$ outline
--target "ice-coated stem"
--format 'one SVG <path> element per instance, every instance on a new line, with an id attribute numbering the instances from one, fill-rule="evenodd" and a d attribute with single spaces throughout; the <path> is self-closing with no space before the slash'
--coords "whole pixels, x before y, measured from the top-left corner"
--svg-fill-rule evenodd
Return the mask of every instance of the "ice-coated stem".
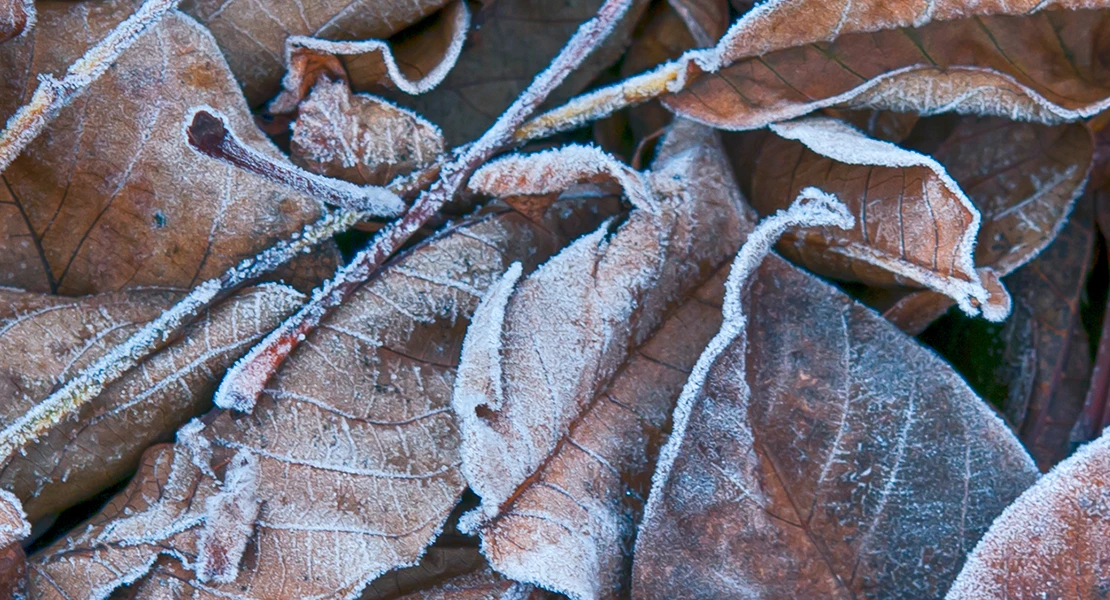
<path id="1" fill-rule="evenodd" d="M 550 94 L 609 34 L 631 5 L 631 0 L 606 0 L 595 17 L 583 23 L 552 62 L 477 141 L 456 151 L 440 170 L 439 177 L 414 203 L 401 219 L 383 229 L 368 247 L 359 253 L 330 280 L 315 291 L 310 301 L 299 311 L 270 334 L 229 370 L 216 393 L 214 401 L 218 406 L 243 411 L 252 409 L 266 382 L 303 339 L 316 328 L 329 311 L 339 305 L 377 270 L 410 236 L 421 228 L 463 186 L 470 175 L 495 154 L 514 141 L 514 133 Z"/>
<path id="2" fill-rule="evenodd" d="M 255 174 L 317 199 L 349 210 L 363 212 L 370 216 L 385 217 L 397 217 L 404 211 L 405 205 L 399 196 L 389 189 L 376 186 L 359 186 L 348 182 L 311 173 L 291 164 L 285 164 L 248 146 L 230 129 L 226 116 L 214 108 L 202 106 L 192 109 L 190 118 L 186 119 L 185 135 L 190 146 L 199 153 Z"/>
<path id="3" fill-rule="evenodd" d="M 99 78 L 145 31 L 158 22 L 171 10 L 177 6 L 179 0 L 147 0 L 136 12 L 113 29 L 111 33 L 91 48 L 67 69 L 65 76 L 59 79 L 51 75 L 40 75 L 39 84 L 29 102 L 18 109 L 9 119 L 0 137 L 0 172 L 4 171 L 26 146 L 38 136 L 49 122 L 54 119 L 62 108 Z"/>

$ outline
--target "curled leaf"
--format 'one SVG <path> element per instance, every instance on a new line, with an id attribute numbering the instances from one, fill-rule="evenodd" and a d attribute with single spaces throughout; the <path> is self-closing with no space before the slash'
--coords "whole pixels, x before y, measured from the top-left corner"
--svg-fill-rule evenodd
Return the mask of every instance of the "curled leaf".
<path id="1" fill-rule="evenodd" d="M 744 597 L 852 598 L 861 597 L 906 598 L 939 597 L 956 575 L 965 554 L 1004 506 L 1037 478 L 1036 468 L 1006 426 L 941 362 L 862 305 L 773 256 L 763 261 L 749 290 L 744 290 L 745 272 L 753 272 L 773 241 L 770 227 L 762 224 L 750 237 L 730 275 L 725 302 L 725 324 L 699 360 L 679 400 L 673 433 L 663 451 L 636 544 L 633 596 L 643 598 Z M 755 239 L 764 246 L 749 249 Z"/>
<path id="2" fill-rule="evenodd" d="M 376 97 L 352 93 L 344 82 L 324 78 L 319 80 L 306 100 L 300 105 L 291 143 L 292 159 L 313 172 L 364 185 L 386 185 L 395 177 L 429 165 L 445 150 L 442 134 L 437 127 L 416 114 Z"/>
<path id="3" fill-rule="evenodd" d="M 430 24 L 394 45 L 386 41 L 375 39 L 356 41 L 335 41 L 294 35 L 285 41 L 285 59 L 289 69 L 282 81 L 283 90 L 268 106 L 269 112 L 279 114 L 295 111 L 299 101 L 304 98 L 324 71 L 337 78 L 349 78 L 352 86 L 358 89 L 389 87 L 397 89 L 407 94 L 420 94 L 428 92 L 440 84 L 454 66 L 462 49 L 471 21 L 470 11 L 465 1 L 457 0 L 446 6 Z"/>
<path id="4" fill-rule="evenodd" d="M 760 152 L 752 184 L 752 205 L 763 215 L 786 206 L 801 189 L 813 185 L 838 195 L 858 219 L 852 230 L 812 229 L 790 232 L 777 246 L 787 256 L 819 274 L 882 286 L 905 284 L 927 287 L 953 298 L 968 315 L 982 312 L 987 319 L 998 321 L 1008 314 L 1008 296 L 989 293 L 974 266 L 973 254 L 980 223 L 980 214 L 941 165 L 929 157 L 864 135 L 835 119 L 816 117 L 770 126 L 778 136 L 768 138 Z"/>
<path id="5" fill-rule="evenodd" d="M 233 265 L 297 231 L 320 214 L 320 204 L 229 166 L 219 165 L 189 149 L 182 141 L 182 124 L 192 105 L 206 104 L 222 108 L 249 145 L 279 161 L 284 159 L 257 130 L 212 36 L 189 17 L 172 11 L 156 26 L 144 33 L 107 73 L 89 87 L 82 100 L 65 108 L 42 135 L 2 174 L 5 185 L 0 188 L 0 284 L 38 291 L 75 295 L 143 286 L 187 287 L 220 274 Z M 0 115 L 9 116 L 34 84 L 38 73 L 60 71 L 93 42 L 104 37 L 128 12 L 129 0 L 95 4 L 49 3 L 39 6 L 41 26 L 24 36 L 0 45 L 0 62 L 21 67 L 0 83 Z M 334 256 L 324 251 L 298 261 L 308 281 L 334 266 Z"/>
<path id="6" fill-rule="evenodd" d="M 0 468 L 0 484 L 22 498 L 32 521 L 56 513 L 128 476 L 149 444 L 168 439 L 174 430 L 209 407 L 211 394 L 222 371 L 299 305 L 304 297 L 286 286 L 266 285 L 243 291 L 206 312 L 177 339 L 115 383 L 79 411 L 75 419 L 64 420 Z M 58 381 L 66 380 L 108 352 L 172 304 L 179 295 L 160 291 L 132 291 L 75 300 L 0 290 L 0 395 L 3 399 L 0 423 L 10 424 L 52 391 Z"/>
<path id="7" fill-rule="evenodd" d="M 569 430 L 625 361 L 631 349 L 646 340 L 662 321 L 665 311 L 701 282 L 739 244 L 742 208 L 728 167 L 714 132 L 688 122 L 679 122 L 670 133 L 642 192 L 652 196 L 659 212 L 636 208 L 613 233 L 608 224 L 574 242 L 514 288 L 502 286 L 500 295 L 487 298 L 477 312 L 465 343 L 452 403 L 461 425 L 463 470 L 472 489 L 482 498 L 481 506 L 463 519 L 462 529 L 468 530 L 495 516 L 563 441 Z M 519 175 L 525 192 L 544 193 L 551 189 L 529 185 L 537 172 L 564 173 L 556 184 L 593 177 L 607 168 L 592 161 L 551 161 L 559 154 L 537 154 L 490 164 L 477 181 L 516 181 Z M 633 186 L 630 196 L 642 193 L 635 188 L 642 175 L 626 173 Z M 510 184 L 500 188 L 503 194 L 516 192 Z"/>
<path id="8" fill-rule="evenodd" d="M 1110 560 L 1105 551 L 1110 535 L 1110 446 L 1110 436 L 1104 434 L 1058 465 L 1023 494 L 998 517 L 971 553 L 946 598 L 950 600 L 984 600 L 1008 598 L 1057 598 L 1094 599 L 1103 597 L 1110 582 Z"/>
<path id="9" fill-rule="evenodd" d="M 270 0 L 263 4 L 248 0 L 187 0 L 182 8 L 207 27 L 217 41 L 251 106 L 256 107 L 270 99 L 280 90 L 282 74 L 289 68 L 296 68 L 287 62 L 288 56 L 283 54 L 289 39 L 303 36 L 331 40 L 385 39 L 424 19 L 448 4 L 450 0 L 418 0 L 414 2 L 381 2 L 369 0 L 323 0 L 306 6 L 299 0 Z"/>
<path id="10" fill-rule="evenodd" d="M 250 415 L 217 410 L 204 417 L 204 428 L 188 430 L 175 447 L 149 452 L 147 468 L 107 511 L 35 557 L 32 591 L 47 597 L 84 597 L 94 590 L 111 590 L 144 574 L 160 553 L 170 553 L 191 570 L 202 564 L 204 529 L 213 518 L 207 499 L 236 488 L 223 466 L 240 452 L 258 462 L 253 496 L 261 503 L 240 563 L 215 569 L 208 583 L 195 576 L 188 584 L 203 593 L 251 598 L 352 596 L 385 571 L 415 563 L 442 526 L 465 486 L 459 468 L 457 427 L 448 405 L 464 329 L 480 295 L 512 260 L 523 260 L 530 268 L 578 234 L 595 226 L 612 204 L 593 198 L 555 202 L 536 222 L 503 207 L 455 226 L 394 259 L 306 338 L 270 382 Z M 244 508 L 230 512 L 237 526 L 250 521 Z M 239 496 L 232 492 L 228 503 L 214 501 L 216 506 L 240 507 Z M 115 509 L 128 501 L 135 505 L 124 515 Z M 130 499 L 146 493 L 140 506 Z M 216 548 L 235 549 L 229 542 Z"/>

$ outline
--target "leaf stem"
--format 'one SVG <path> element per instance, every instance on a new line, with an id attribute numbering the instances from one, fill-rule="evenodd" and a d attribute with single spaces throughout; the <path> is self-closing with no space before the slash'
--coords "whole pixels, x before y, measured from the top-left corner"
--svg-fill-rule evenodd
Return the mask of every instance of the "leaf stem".
<path id="1" fill-rule="evenodd" d="M 368 247 L 359 253 L 329 281 L 315 291 L 312 298 L 301 310 L 275 330 L 228 371 L 213 399 L 218 406 L 244 411 L 252 409 L 266 382 L 289 355 L 320 323 L 334 307 L 338 306 L 371 276 L 410 236 L 421 228 L 459 190 L 474 171 L 515 139 L 514 133 L 559 84 L 604 40 L 631 5 L 631 0 L 606 0 L 595 17 L 581 25 L 554 60 L 477 141 L 454 151 L 451 159 L 441 168 L 439 178 L 421 194 L 403 217 L 382 230 Z"/>
<path id="2" fill-rule="evenodd" d="M 62 108 L 91 85 L 149 28 L 160 21 L 168 12 L 176 7 L 180 0 L 147 0 L 136 12 L 113 29 L 111 33 L 91 48 L 68 68 L 64 77 L 60 80 L 51 75 L 40 76 L 39 84 L 29 102 L 18 109 L 9 119 L 4 130 L 0 134 L 0 172 L 4 171 L 10 164 L 43 130 L 47 124 L 55 118 Z"/>

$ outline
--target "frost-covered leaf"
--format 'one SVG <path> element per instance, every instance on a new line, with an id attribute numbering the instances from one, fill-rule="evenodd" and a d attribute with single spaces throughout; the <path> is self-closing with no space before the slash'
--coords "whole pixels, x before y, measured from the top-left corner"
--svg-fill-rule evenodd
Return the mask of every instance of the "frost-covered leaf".
<path id="1" fill-rule="evenodd" d="M 0 0 L 0 44 L 23 33 L 28 26 L 33 24 L 35 14 L 33 0 Z"/>
<path id="2" fill-rule="evenodd" d="M 726 129 L 751 129 L 833 105 L 931 113 L 949 111 L 1046 121 L 1071 120 L 1101 112 L 1109 103 L 1100 43 L 1110 14 L 1101 10 L 1046 10 L 1051 8 L 1090 9 L 1105 7 L 1105 2 L 1080 0 L 1021 0 L 1010 2 L 977 2 L 968 0 L 891 2 L 883 0 L 782 0 L 767 2 L 738 21 L 713 49 L 690 55 L 676 66 L 678 79 L 670 88 L 682 90 L 664 102 L 678 114 Z"/>
<path id="3" fill-rule="evenodd" d="M 743 301 L 744 314 L 734 319 L 736 337 L 705 365 L 704 380 L 691 380 L 676 411 L 674 432 L 663 451 L 636 544 L 633 596 L 639 598 L 751 597 L 844 598 L 936 598 L 946 590 L 968 553 L 998 513 L 1037 478 L 1036 467 L 1002 421 L 945 365 L 877 315 L 831 287 L 771 256 L 761 266 Z"/>
<path id="4" fill-rule="evenodd" d="M 153 443 L 166 440 L 188 419 L 207 410 L 220 373 L 298 306 L 304 297 L 286 286 L 266 285 L 246 290 L 206 312 L 175 341 L 108 388 L 71 419 L 62 421 L 36 442 L 0 468 L 0 486 L 20 496 L 32 521 L 56 513 L 89 497 L 130 474 L 145 449 Z M 64 381 L 106 353 L 172 304 L 180 294 L 161 291 L 130 291 L 76 299 L 0 290 L 0 425 L 9 424 L 50 393 L 59 381 Z"/>
<path id="5" fill-rule="evenodd" d="M 1093 148 L 1090 132 L 1079 124 L 1050 126 L 991 118 L 963 117 L 945 140 L 930 152 L 946 169 L 980 212 L 982 220 L 975 252 L 975 266 L 990 268 L 996 276 L 1006 276 L 1031 260 L 1054 240 L 1063 227 L 1085 185 L 1092 164 Z M 914 292 L 883 311 L 885 316 L 909 334 L 917 334 L 952 305 L 952 301 L 932 292 Z"/>
<path id="6" fill-rule="evenodd" d="M 1110 556 L 1107 552 L 1110 534 L 1110 435 L 1105 434 L 1061 463 L 1023 494 L 997 518 L 972 552 L 946 598 L 950 600 L 986 600 L 1010 598 L 1066 598 L 1080 600 L 1093 600 L 1105 597 L 1110 585 Z"/>
<path id="7" fill-rule="evenodd" d="M 104 76 L 91 85 L 79 101 L 69 105 L 3 174 L 4 186 L 0 187 L 0 285 L 73 295 L 144 286 L 188 287 L 211 277 L 293 233 L 319 214 L 318 202 L 288 192 L 257 177 L 199 155 L 183 143 L 182 126 L 190 107 L 203 103 L 222 109 L 249 144 L 279 160 L 283 158 L 254 127 L 239 91 L 210 34 L 189 17 L 174 11 L 141 37 Z M 89 3 L 51 2 L 39 4 L 39 25 L 27 35 L 0 45 L 0 63 L 14 67 L 0 82 L 0 118 L 7 118 L 30 95 L 39 73 L 59 72 L 133 10 L 130 0 Z M 313 280 L 334 266 L 334 256 L 320 251 L 297 262 L 305 272 L 300 281 Z"/>
<path id="8" fill-rule="evenodd" d="M 448 143 L 454 145 L 473 140 L 483 133 L 556 55 L 580 24 L 595 15 L 603 0 L 498 0 L 484 3 L 474 16 L 474 29 L 455 65 L 442 84 L 430 93 L 413 97 L 391 94 L 390 98 L 422 115 L 443 128 Z M 551 102 L 564 99 L 581 90 L 603 70 L 618 59 L 623 52 L 636 22 L 647 2 L 643 0 L 635 0 L 634 4 L 600 48 L 590 56 L 551 97 Z"/>
<path id="9" fill-rule="evenodd" d="M 26 598 L 27 580 L 26 553 L 17 541 L 0 548 L 0 600 L 21 600 Z"/>
<path id="10" fill-rule="evenodd" d="M 253 0 L 184 0 L 182 9 L 200 21 L 212 32 L 252 107 L 258 106 L 273 97 L 280 87 L 280 81 L 287 68 L 284 53 L 289 36 L 308 36 L 333 40 L 359 40 L 371 38 L 387 38 L 418 22 L 448 4 L 449 0 L 421 0 L 402 2 L 387 0 L 320 0 L 310 4 L 300 0 L 270 0 L 260 3 Z"/>
<path id="11" fill-rule="evenodd" d="M 514 495 L 497 516 L 480 528 L 483 550 L 496 570 L 514 579 L 528 581 L 576 599 L 625 597 L 628 591 L 632 542 L 647 494 L 655 459 L 667 432 L 671 411 L 692 366 L 720 324 L 720 302 L 725 271 L 713 278 L 672 311 L 654 336 L 636 349 L 604 389 L 591 402 L 543 466 Z"/>
<path id="12" fill-rule="evenodd" d="M 175 447 L 152 452 L 147 461 L 158 467 L 138 476 L 115 506 L 143 490 L 167 490 L 123 516 L 108 511 L 34 557 L 33 593 L 48 597 L 86 597 L 92 590 L 116 588 L 147 571 L 159 552 L 177 556 L 190 571 L 203 563 L 204 528 L 217 526 L 208 510 L 209 498 L 230 487 L 222 466 L 239 452 L 258 462 L 254 495 L 261 504 L 235 578 L 229 582 L 191 580 L 189 585 L 200 593 L 251 598 L 350 597 L 384 571 L 414 563 L 443 524 L 465 486 L 459 468 L 458 431 L 448 403 L 466 323 L 484 290 L 515 259 L 531 268 L 576 236 L 595 227 L 614 203 L 595 197 L 557 202 L 536 222 L 504 207 L 453 227 L 394 259 L 306 338 L 273 378 L 250 415 L 214 410 L 204 418 L 205 426 L 181 430 Z"/>
<path id="13" fill-rule="evenodd" d="M 471 488 L 482 498 L 482 506 L 471 515 L 464 530 L 498 514 L 500 508 L 551 454 L 580 415 L 621 366 L 632 348 L 645 341 L 661 323 L 664 312 L 710 274 L 739 244 L 741 226 L 739 197 L 713 131 L 684 121 L 671 131 L 652 172 L 644 175 L 584 149 L 570 149 L 507 158 L 484 167 L 472 178 L 472 187 L 501 195 L 549 193 L 601 174 L 616 176 L 637 208 L 617 228 L 610 222 L 572 244 L 514 287 L 514 281 L 503 281 L 478 310 L 463 352 L 453 405 L 461 420 L 463 469 Z"/>
<path id="14" fill-rule="evenodd" d="M 760 151 L 753 174 L 751 203 L 764 216 L 788 205 L 801 189 L 812 185 L 838 196 L 857 218 L 855 228 L 848 230 L 829 228 L 796 230 L 781 238 L 778 247 L 783 254 L 819 274 L 879 286 L 908 285 L 936 290 L 956 300 L 964 311 L 998 321 L 1009 313 L 1009 299 L 1004 293 L 991 296 L 974 267 L 973 256 L 980 224 L 980 214 L 940 164 L 927 156 L 866 136 L 836 119 L 814 117 L 770 126 L 777 136 L 769 136 Z"/>
<path id="15" fill-rule="evenodd" d="M 293 112 L 322 74 L 339 79 L 349 79 L 352 87 L 359 90 L 396 89 L 407 94 L 423 94 L 438 86 L 454 66 L 462 49 L 471 21 L 471 14 L 465 1 L 458 0 L 448 5 L 433 18 L 392 41 L 374 39 L 351 41 L 333 41 L 297 35 L 286 40 L 285 53 L 288 70 L 282 81 L 282 91 L 267 107 L 268 112 L 276 114 Z"/>
<path id="16" fill-rule="evenodd" d="M 729 22 L 729 5 L 727 0 L 668 0 L 668 4 L 675 10 L 687 27 L 698 47 L 706 47 L 715 44 L 728 28 Z"/>
<path id="17" fill-rule="evenodd" d="M 291 153 L 293 160 L 310 171 L 364 185 L 387 185 L 394 177 L 428 165 L 444 152 L 444 141 L 438 128 L 412 112 L 398 107 L 383 99 L 363 94 L 352 94 L 345 82 L 322 78 L 317 81 L 311 93 L 299 107 L 298 117 L 293 127 Z"/>

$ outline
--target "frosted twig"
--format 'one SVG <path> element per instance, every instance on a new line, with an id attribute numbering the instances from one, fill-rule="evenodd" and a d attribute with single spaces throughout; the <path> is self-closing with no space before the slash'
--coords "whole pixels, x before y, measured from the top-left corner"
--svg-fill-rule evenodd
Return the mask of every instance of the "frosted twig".
<path id="1" fill-rule="evenodd" d="M 178 4 L 179 0 L 147 0 L 136 12 L 113 29 L 111 33 L 91 48 L 68 68 L 64 77 L 60 79 L 48 74 L 39 76 L 39 84 L 29 102 L 18 109 L 9 119 L 0 137 L 0 172 L 4 171 L 26 146 L 38 136 L 49 122 L 54 119 L 62 108 L 99 78 L 148 28 L 157 23 Z"/>
<path id="2" fill-rule="evenodd" d="M 326 177 L 309 172 L 290 164 L 284 164 L 248 146 L 230 129 L 227 118 L 216 109 L 206 106 L 192 108 L 186 122 L 185 135 L 190 146 L 199 153 L 232 165 L 293 189 L 301 193 L 340 207 L 378 217 L 396 217 L 404 211 L 405 205 L 399 196 L 389 189 L 376 186 L 358 186 L 346 181 Z"/>
<path id="3" fill-rule="evenodd" d="M 741 300 L 746 283 L 779 238 L 788 228 L 799 226 L 807 227 L 830 226 L 848 229 L 854 226 L 855 220 L 845 205 L 834 196 L 813 187 L 807 187 L 801 191 L 790 207 L 762 220 L 748 237 L 733 261 L 725 287 L 725 295 L 722 309 L 723 321 L 721 328 L 700 356 L 684 386 L 674 411 L 673 432 L 660 453 L 644 517 L 645 523 L 656 504 L 661 501 L 662 487 L 666 482 L 681 445 L 696 398 L 703 388 L 710 369 L 723 352 L 743 333 L 746 323 Z M 743 386 L 745 380 L 742 375 L 739 380 Z"/>
<path id="4" fill-rule="evenodd" d="M 315 291 L 312 298 L 301 310 L 275 330 L 228 371 L 214 398 L 217 406 L 244 411 L 252 409 L 266 382 L 299 343 L 317 327 L 330 310 L 339 305 L 377 270 L 411 235 L 417 231 L 451 199 L 476 169 L 514 140 L 513 133 L 565 78 L 604 40 L 631 5 L 631 0 L 606 0 L 595 17 L 583 23 L 552 62 L 477 141 L 454 152 L 452 158 L 441 168 L 439 178 L 421 194 L 401 219 L 383 229 L 368 247 L 359 253 L 329 281 Z"/>

